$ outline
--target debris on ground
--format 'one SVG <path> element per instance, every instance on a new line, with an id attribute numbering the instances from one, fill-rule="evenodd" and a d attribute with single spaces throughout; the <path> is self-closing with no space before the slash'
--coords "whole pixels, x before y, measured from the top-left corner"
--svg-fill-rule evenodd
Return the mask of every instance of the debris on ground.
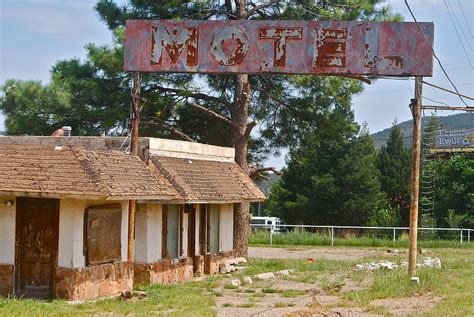
<path id="1" fill-rule="evenodd" d="M 313 258 L 309 257 L 308 259 L 307 257 L 307 263 L 309 264 L 314 263 L 315 260 Z"/>
<path id="2" fill-rule="evenodd" d="M 388 250 L 387 248 L 386 253 L 391 254 L 402 254 L 407 253 L 407 250 L 390 249 L 389 248 Z"/>
<path id="3" fill-rule="evenodd" d="M 407 267 L 409 262 L 403 261 L 398 265 L 392 262 L 384 260 L 380 260 L 382 261 L 376 262 L 358 264 L 354 267 L 356 271 L 372 271 L 380 269 L 384 269 L 391 270 L 395 269 L 399 267 Z M 434 268 L 441 269 L 441 260 L 437 257 L 434 258 L 428 257 L 423 258 L 421 263 L 417 263 L 415 267 L 426 268 Z"/>
<path id="4" fill-rule="evenodd" d="M 290 275 L 291 271 L 292 272 L 294 271 L 290 269 L 286 269 L 284 270 L 276 271 L 274 274 L 277 276 L 286 276 Z"/>
<path id="5" fill-rule="evenodd" d="M 243 282 L 246 284 L 253 284 L 253 281 L 251 277 L 247 276 L 243 278 Z"/>
<path id="6" fill-rule="evenodd" d="M 421 267 L 434 268 L 441 269 L 441 261 L 438 257 L 432 258 L 430 257 L 428 257 L 423 259 L 421 264 L 417 264 L 418 267 L 418 265 Z"/>
<path id="7" fill-rule="evenodd" d="M 219 271 L 220 273 L 225 274 L 244 269 L 246 268 L 244 267 L 237 266 L 242 263 L 246 263 L 248 261 L 243 257 L 238 257 L 240 258 L 230 259 L 225 261 L 219 265 Z"/>
<path id="8" fill-rule="evenodd" d="M 133 292 L 129 291 L 125 291 L 127 292 L 122 292 L 118 298 L 119 300 L 124 301 L 136 301 L 145 299 L 146 297 L 147 296 L 145 291 L 135 291 Z"/>
<path id="9" fill-rule="evenodd" d="M 395 263 L 388 261 L 384 260 L 380 260 L 382 261 L 376 262 L 358 264 L 355 266 L 355 270 L 360 271 L 372 271 L 380 269 L 383 269 L 392 270 L 398 267 L 399 266 Z"/>
<path id="10" fill-rule="evenodd" d="M 423 257 L 422 263 L 418 263 L 417 262 L 416 267 L 427 268 L 434 268 L 441 269 L 441 260 L 437 257 L 434 258 L 428 257 L 424 258 Z M 401 265 L 403 267 L 408 267 L 408 262 L 404 261 L 406 262 L 402 262 Z"/>
<path id="11" fill-rule="evenodd" d="M 232 279 L 232 281 L 231 279 L 227 285 L 228 286 L 232 288 L 238 288 L 241 284 L 240 280 L 238 279 Z"/>
<path id="12" fill-rule="evenodd" d="M 262 273 L 255 275 L 255 278 L 261 280 L 275 279 L 276 278 L 274 273 L 272 272 L 268 272 L 266 273 Z"/>

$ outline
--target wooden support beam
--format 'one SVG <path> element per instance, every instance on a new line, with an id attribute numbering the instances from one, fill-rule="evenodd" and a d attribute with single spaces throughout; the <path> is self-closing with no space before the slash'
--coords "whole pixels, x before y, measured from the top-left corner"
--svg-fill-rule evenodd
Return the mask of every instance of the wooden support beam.
<path id="1" fill-rule="evenodd" d="M 139 121 L 141 108 L 140 103 L 141 102 L 140 98 L 134 98 L 132 95 L 131 127 L 131 135 L 130 150 L 130 154 L 136 156 L 138 155 L 139 125 Z M 136 200 L 129 200 L 128 229 L 128 243 L 127 247 L 128 251 L 128 255 L 127 257 L 128 261 L 134 261 L 134 249 L 135 227 L 135 218 L 137 202 Z M 133 73 L 133 82 L 132 91 L 134 95 L 139 97 L 141 92 L 141 86 L 140 73 Z"/>
<path id="2" fill-rule="evenodd" d="M 417 76 L 415 80 L 415 95 L 411 102 L 410 106 L 413 117 L 413 134 L 412 157 L 411 186 L 410 215 L 409 253 L 409 259 L 408 272 L 412 277 L 416 272 L 417 240 L 418 218 L 419 190 L 420 167 L 421 137 L 421 127 L 422 105 L 422 89 L 423 81 L 422 77 Z"/>

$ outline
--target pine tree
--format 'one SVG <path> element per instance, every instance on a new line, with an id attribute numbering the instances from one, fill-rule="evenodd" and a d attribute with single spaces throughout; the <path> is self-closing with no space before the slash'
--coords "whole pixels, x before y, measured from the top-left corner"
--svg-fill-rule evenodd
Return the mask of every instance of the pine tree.
<path id="1" fill-rule="evenodd" d="M 340 128 L 322 138 L 317 131 L 306 135 L 300 147 L 292 152 L 287 168 L 284 172 L 280 182 L 273 186 L 268 203 L 268 212 L 283 219 L 288 223 L 298 224 L 357 225 L 366 225 L 372 213 L 379 207 L 386 205 L 385 194 L 381 192 L 378 169 L 376 164 L 377 156 L 372 139 L 366 131 L 356 136 L 357 127 L 347 117 L 344 122 L 333 120 Z"/>
<path id="2" fill-rule="evenodd" d="M 381 182 L 382 190 L 388 195 L 392 208 L 398 209 L 401 217 L 402 225 L 408 225 L 409 221 L 410 195 L 411 157 L 410 149 L 404 147 L 402 131 L 398 125 L 394 124 L 390 132 L 390 135 L 386 145 L 381 148 L 378 157 L 378 165 L 381 175 Z"/>

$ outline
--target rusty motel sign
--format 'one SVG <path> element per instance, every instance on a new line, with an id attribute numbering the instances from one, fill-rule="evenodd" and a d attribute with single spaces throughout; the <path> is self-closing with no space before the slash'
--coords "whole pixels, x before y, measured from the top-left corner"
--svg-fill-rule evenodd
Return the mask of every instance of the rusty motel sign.
<path id="1" fill-rule="evenodd" d="M 216 21 L 128 20 L 126 25 L 124 70 L 131 72 L 223 73 L 268 73 L 328 75 L 409 76 L 432 76 L 432 51 L 416 23 L 388 22 L 330 21 Z M 434 28 L 432 23 L 419 23 L 429 42 L 433 44 Z"/>
<path id="2" fill-rule="evenodd" d="M 138 146 L 138 131 L 140 107 L 140 72 L 147 72 L 237 74 L 241 73 L 254 74 L 270 73 L 347 76 L 415 76 L 415 97 L 412 101 L 411 106 L 413 117 L 413 132 L 410 221 L 409 273 L 413 276 L 416 266 L 419 182 L 420 166 L 422 91 L 422 76 L 432 77 L 434 28 L 434 23 L 338 21 L 272 21 L 240 20 L 227 21 L 159 20 L 128 20 L 126 24 L 125 43 L 124 70 L 133 73 L 131 153 L 136 154 Z M 134 227 L 129 221 L 129 259 L 133 259 L 132 245 Z M 135 208 L 131 204 L 130 212 L 132 220 Z"/>

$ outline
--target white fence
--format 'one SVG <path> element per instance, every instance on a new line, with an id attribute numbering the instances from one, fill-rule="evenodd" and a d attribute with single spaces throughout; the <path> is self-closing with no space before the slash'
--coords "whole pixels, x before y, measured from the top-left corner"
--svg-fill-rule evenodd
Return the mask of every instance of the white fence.
<path id="1" fill-rule="evenodd" d="M 269 232 L 269 242 L 271 246 L 273 243 L 273 236 L 283 234 L 290 232 L 309 232 L 330 237 L 331 246 L 334 246 L 334 241 L 337 239 L 344 239 L 343 235 L 350 235 L 357 236 L 351 230 L 357 230 L 364 233 L 359 236 L 370 237 L 381 237 L 385 239 L 390 238 L 394 244 L 403 233 L 408 234 L 410 228 L 406 227 L 380 227 L 358 226 L 333 226 L 311 225 L 271 225 L 251 224 L 251 231 L 265 230 Z M 429 237 L 437 236 L 436 240 L 455 240 L 462 244 L 464 242 L 471 242 L 471 235 L 474 229 L 466 228 L 418 228 L 418 234 L 419 240 L 422 240 L 424 236 Z M 338 233 L 340 233 L 339 238 Z"/>

